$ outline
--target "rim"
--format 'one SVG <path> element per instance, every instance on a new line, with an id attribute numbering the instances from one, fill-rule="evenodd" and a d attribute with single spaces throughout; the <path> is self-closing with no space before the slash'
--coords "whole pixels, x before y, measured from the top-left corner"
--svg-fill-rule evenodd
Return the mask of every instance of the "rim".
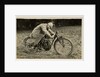
<path id="1" fill-rule="evenodd" d="M 71 42 L 70 41 L 70 40 L 63 38 L 62 38 L 64 41 L 64 46 L 61 45 L 58 40 L 55 41 L 54 48 L 58 54 L 62 55 L 66 55 L 67 56 L 71 54 L 72 52 L 73 46 Z M 60 39 L 59 39 L 60 41 L 62 40 Z"/>

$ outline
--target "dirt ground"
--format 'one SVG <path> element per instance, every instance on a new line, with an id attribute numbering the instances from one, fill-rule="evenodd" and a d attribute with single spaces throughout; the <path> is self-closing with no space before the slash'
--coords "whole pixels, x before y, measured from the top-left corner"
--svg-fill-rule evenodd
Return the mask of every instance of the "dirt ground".
<path id="1" fill-rule="evenodd" d="M 82 48 L 81 50 L 82 44 L 81 45 L 82 41 L 81 39 L 82 37 L 81 33 L 82 35 L 82 27 L 80 26 L 68 26 L 64 27 L 60 27 L 56 28 L 55 32 L 56 30 L 60 33 L 58 34 L 61 35 L 66 38 L 70 40 L 72 42 L 73 46 L 73 51 L 71 55 L 70 56 L 66 56 L 58 55 L 52 47 L 51 50 L 47 51 L 43 51 L 35 53 L 31 53 L 29 54 L 24 52 L 25 50 L 25 48 L 23 44 L 23 39 L 31 33 L 31 30 L 23 31 L 18 31 L 17 34 L 16 39 L 17 37 L 17 50 L 16 51 L 17 59 L 81 59 L 82 57 Z"/>

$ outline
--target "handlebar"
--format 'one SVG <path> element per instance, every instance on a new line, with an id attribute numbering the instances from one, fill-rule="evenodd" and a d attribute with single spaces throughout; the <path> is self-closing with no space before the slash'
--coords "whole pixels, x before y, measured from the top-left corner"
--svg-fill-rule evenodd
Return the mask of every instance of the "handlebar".
<path id="1" fill-rule="evenodd" d="M 57 30 L 55 34 L 57 35 L 58 34 Z"/>

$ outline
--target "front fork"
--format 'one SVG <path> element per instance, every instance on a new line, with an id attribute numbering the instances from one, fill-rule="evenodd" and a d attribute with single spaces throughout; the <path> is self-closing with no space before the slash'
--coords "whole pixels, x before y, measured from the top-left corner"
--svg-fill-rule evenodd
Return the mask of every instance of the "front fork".
<path id="1" fill-rule="evenodd" d="M 64 41 L 62 36 L 61 36 L 58 38 L 57 39 L 62 46 L 65 47 Z"/>

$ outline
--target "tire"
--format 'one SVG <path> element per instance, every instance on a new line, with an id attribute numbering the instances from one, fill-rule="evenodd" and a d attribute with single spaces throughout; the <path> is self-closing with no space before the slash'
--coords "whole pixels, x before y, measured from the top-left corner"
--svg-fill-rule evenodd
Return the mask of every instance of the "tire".
<path id="1" fill-rule="evenodd" d="M 71 55 L 71 54 L 73 50 L 73 46 L 70 40 L 69 40 L 65 38 L 61 38 L 63 37 L 59 38 L 55 41 L 54 46 L 55 51 L 59 54 L 62 55 L 68 56 Z"/>
<path id="2" fill-rule="evenodd" d="M 31 42 L 27 42 L 32 39 L 30 37 L 26 37 L 23 41 L 24 45 L 26 50 L 30 52 L 31 51 L 33 50 L 33 44 L 31 40 Z"/>
<path id="3" fill-rule="evenodd" d="M 26 47 L 27 43 L 27 40 L 31 38 L 30 37 L 26 37 L 23 41 L 23 42 Z"/>

